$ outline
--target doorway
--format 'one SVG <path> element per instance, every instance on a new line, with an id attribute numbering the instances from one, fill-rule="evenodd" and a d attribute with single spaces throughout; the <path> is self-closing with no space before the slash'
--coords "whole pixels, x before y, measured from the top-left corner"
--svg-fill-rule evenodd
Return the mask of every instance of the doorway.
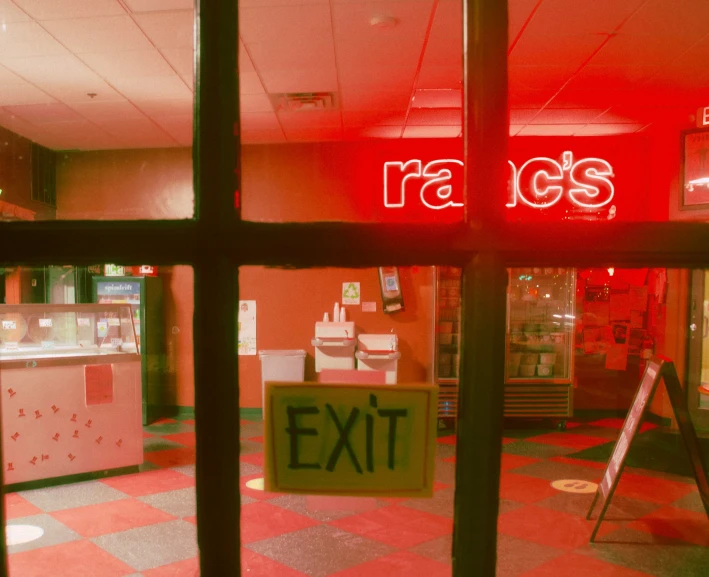
<path id="1" fill-rule="evenodd" d="M 697 429 L 709 432 L 709 270 L 704 269 L 692 270 L 690 299 L 689 340 L 688 355 L 687 396 L 690 415 Z"/>

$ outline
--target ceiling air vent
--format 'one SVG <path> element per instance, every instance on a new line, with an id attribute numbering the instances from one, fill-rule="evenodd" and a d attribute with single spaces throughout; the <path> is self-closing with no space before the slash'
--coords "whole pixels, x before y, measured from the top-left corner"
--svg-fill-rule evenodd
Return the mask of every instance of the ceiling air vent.
<path id="1" fill-rule="evenodd" d="M 332 110 L 336 108 L 335 94 L 327 92 L 305 92 L 303 93 L 293 93 L 271 94 L 270 96 L 274 109 L 278 112 L 291 112 L 314 111 Z"/>

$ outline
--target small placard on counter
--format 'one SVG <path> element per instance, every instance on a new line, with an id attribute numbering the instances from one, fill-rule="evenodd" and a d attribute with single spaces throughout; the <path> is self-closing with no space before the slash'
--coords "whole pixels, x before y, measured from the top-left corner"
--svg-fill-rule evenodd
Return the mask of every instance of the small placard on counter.
<path id="1" fill-rule="evenodd" d="M 39 321 L 39 327 L 44 328 L 49 328 L 53 326 L 52 319 L 50 318 L 40 318 Z"/>
<path id="2" fill-rule="evenodd" d="M 16 330 L 17 326 L 17 325 L 16 321 L 12 320 L 3 320 L 2 323 L 2 329 L 5 330 Z"/>
<path id="3" fill-rule="evenodd" d="M 90 318 L 86 317 L 81 317 L 77 318 L 77 326 L 82 327 L 89 327 L 91 324 Z"/>
<path id="4" fill-rule="evenodd" d="M 437 388 L 430 384 L 397 385 L 386 388 L 380 385 L 270 382 L 266 384 L 264 423 L 265 447 L 264 473 L 266 490 L 270 492 L 306 494 L 420 498 L 432 496 L 435 459 Z"/>

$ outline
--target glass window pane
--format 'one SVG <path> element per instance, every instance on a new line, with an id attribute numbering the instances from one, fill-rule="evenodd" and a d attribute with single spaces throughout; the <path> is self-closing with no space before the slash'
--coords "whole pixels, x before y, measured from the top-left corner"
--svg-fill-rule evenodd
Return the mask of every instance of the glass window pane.
<path id="1" fill-rule="evenodd" d="M 629 1 L 532 2 L 515 0 L 509 2 L 510 19 L 509 36 L 510 160 L 514 166 L 507 211 L 509 221 L 550 220 L 586 220 L 663 221 L 706 216 L 706 200 L 700 179 L 707 176 L 702 154 L 706 142 L 693 137 L 682 155 L 680 132 L 707 120 L 698 108 L 707 106 L 705 78 L 698 65 L 708 48 L 702 23 L 709 15 L 707 3 L 695 2 Z M 689 169 L 685 178 L 680 175 L 683 158 Z M 686 203 L 703 212 L 680 210 Z"/>
<path id="2" fill-rule="evenodd" d="M 256 221 L 449 222 L 462 221 L 462 3 L 453 1 L 409 1 L 383 4 L 374 2 L 291 3 L 253 2 L 240 4 L 240 70 L 243 197 L 242 218 Z"/>
<path id="3" fill-rule="evenodd" d="M 2 12 L 2 34 L 0 39 L 2 91 L 0 103 L 0 159 L 1 174 L 0 220 L 102 219 L 185 219 L 194 216 L 191 160 L 194 41 L 194 14 L 191 2 L 160 6 L 133 1 L 124 2 L 111 1 L 73 5 L 20 0 Z"/>
<path id="4" fill-rule="evenodd" d="M 360 575 L 396 568 L 408 574 L 450 575 L 455 473 L 456 380 L 458 359 L 454 344 L 437 342 L 445 325 L 438 311 L 459 309 L 460 299 L 442 301 L 439 276 L 460 283 L 460 271 L 440 267 L 389 267 L 362 269 L 329 268 L 294 271 L 253 266 L 240 268 L 239 357 L 242 429 L 241 469 L 243 573 L 260 569 L 269 573 L 286 572 L 286 568 L 310 575 Z M 270 426 L 270 413 L 262 420 L 263 380 L 308 381 L 324 388 L 326 383 L 372 382 L 379 409 L 384 407 L 383 395 L 408 395 L 401 388 L 407 383 L 440 383 L 438 411 L 430 423 L 436 430 L 435 470 L 432 498 L 391 497 L 387 494 L 360 496 L 280 493 L 264 490 L 264 430 Z M 363 482 L 379 473 L 372 483 L 377 490 L 391 489 L 379 467 L 384 454 L 374 450 L 370 472 L 365 450 L 366 416 L 374 411 L 366 401 L 349 434 L 357 462 L 361 462 Z M 344 452 L 329 472 L 325 465 L 333 447 L 324 448 L 322 475 L 335 475 L 344 468 L 354 467 Z M 299 445 L 305 452 L 328 434 L 322 422 L 311 421 L 314 428 L 322 426 L 318 437 L 309 437 Z M 405 447 L 413 436 L 405 435 L 405 417 L 395 439 Z M 318 399 L 333 404 L 345 420 L 350 406 L 341 407 L 328 395 Z M 455 286 L 446 286 L 446 299 L 454 299 Z M 445 365 L 448 370 L 440 380 L 435 373 Z M 336 309 L 345 316 L 342 322 L 334 322 Z M 375 417 L 374 434 L 379 430 L 381 417 Z M 457 337 L 452 325 L 446 334 Z M 301 417 L 304 426 L 311 422 Z"/>
<path id="5" fill-rule="evenodd" d="M 89 566 L 96 577 L 154 573 L 191 574 L 199 570 L 196 534 L 194 376 L 192 353 L 193 273 L 190 266 L 148 268 L 107 266 L 9 267 L 0 271 L 5 303 L 0 305 L 0 368 L 3 468 L 9 571 L 12 576 L 44 574 L 51 564 L 60 574 L 79 575 Z"/>
<path id="6" fill-rule="evenodd" d="M 698 574 L 704 569 L 705 542 L 698 532 L 690 528 L 706 525 L 706 515 L 678 424 L 665 378 L 660 381 L 639 420 L 631 418 L 641 380 L 653 355 L 661 355 L 674 365 L 682 387 L 678 401 L 688 403 L 688 418 L 698 432 L 702 448 L 709 425 L 704 391 L 706 339 L 701 327 L 707 317 L 705 271 L 656 268 L 631 269 L 617 268 L 569 269 L 566 278 L 567 305 L 572 307 L 572 341 L 567 350 L 573 355 L 570 378 L 564 385 L 555 378 L 538 373 L 525 379 L 508 377 L 505 383 L 505 426 L 503 437 L 498 534 L 498 575 L 574 574 L 580 565 L 601 574 L 669 575 L 673 573 Z M 618 482 L 593 546 L 588 544 L 600 513 L 605 493 L 600 494 L 590 521 L 586 519 L 616 444 L 629 443 L 624 467 L 616 476 Z M 546 353 L 538 351 L 545 329 L 540 321 L 537 341 L 524 332 L 519 346 L 541 358 Z M 527 320 L 535 322 L 545 296 L 526 290 Z M 519 283 L 517 272 L 511 275 L 510 299 L 514 299 Z M 508 370 L 517 362 L 512 351 L 508 354 Z M 640 423 L 633 437 L 628 422 Z"/>

